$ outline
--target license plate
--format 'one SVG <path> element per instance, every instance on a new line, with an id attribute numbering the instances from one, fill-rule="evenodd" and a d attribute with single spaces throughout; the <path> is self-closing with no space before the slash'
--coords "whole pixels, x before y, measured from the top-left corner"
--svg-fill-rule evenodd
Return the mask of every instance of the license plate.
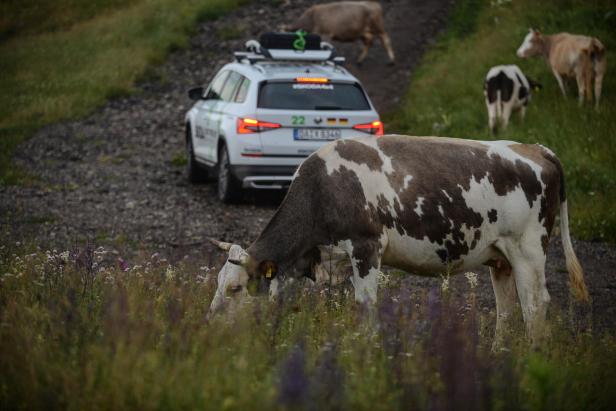
<path id="1" fill-rule="evenodd" d="M 294 140 L 317 140 L 321 141 L 334 140 L 341 138 L 341 129 L 322 129 L 300 128 L 295 128 L 293 131 Z"/>

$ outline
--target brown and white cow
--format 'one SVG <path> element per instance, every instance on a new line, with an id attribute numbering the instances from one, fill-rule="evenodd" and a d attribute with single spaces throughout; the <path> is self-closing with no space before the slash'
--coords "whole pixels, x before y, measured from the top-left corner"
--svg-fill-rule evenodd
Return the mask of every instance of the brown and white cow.
<path id="1" fill-rule="evenodd" d="M 244 279 L 234 282 L 232 292 L 241 292 L 250 279 L 270 281 L 270 292 L 286 279 L 309 275 L 319 256 L 317 247 L 324 244 L 335 245 L 345 251 L 350 258 L 353 270 L 352 280 L 356 301 L 374 303 L 377 297 L 377 280 L 382 264 L 422 275 L 463 272 L 481 265 L 489 265 L 497 304 L 497 336 L 503 328 L 504 320 L 511 315 L 518 295 L 529 336 L 535 341 L 541 338 L 549 298 L 544 275 L 547 245 L 560 206 L 560 227 L 572 289 L 578 298 L 584 300 L 588 298 L 581 267 L 572 247 L 569 232 L 563 170 L 559 161 L 551 151 L 539 145 L 529 145 L 506 141 L 477 141 L 448 138 L 396 136 L 370 137 L 336 141 L 326 145 L 310 156 L 300 167 L 285 199 L 260 235 L 247 250 L 236 249 L 225 265 Z M 229 295 L 228 290 L 222 289 L 220 295 Z"/>
<path id="2" fill-rule="evenodd" d="M 353 42 L 359 40 L 363 42 L 362 51 L 356 63 L 361 64 L 365 59 L 375 37 L 379 38 L 386 50 L 391 63 L 396 62 L 390 39 L 384 28 L 383 11 L 380 4 L 372 1 L 343 1 L 339 2 L 314 5 L 305 11 L 296 22 L 284 28 L 289 31 L 304 30 L 311 33 L 318 34 L 327 41 Z"/>
<path id="3" fill-rule="evenodd" d="M 540 84 L 525 76 L 517 65 L 501 65 L 493 67 L 489 70 L 484 83 L 484 93 L 488 114 L 490 131 L 495 135 L 499 122 L 503 129 L 507 128 L 511 114 L 515 111 L 519 111 L 522 119 L 525 117 L 526 108 L 531 99 L 533 90 L 541 88 Z"/>
<path id="4" fill-rule="evenodd" d="M 518 57 L 525 58 L 539 56 L 543 56 L 546 61 L 551 68 L 554 75 L 564 96 L 566 96 L 566 92 L 564 80 L 568 78 L 575 78 L 577 82 L 579 95 L 579 102 L 581 106 L 585 97 L 592 102 L 592 83 L 594 78 L 595 107 L 598 108 L 601 95 L 602 83 L 607 64 L 604 45 L 596 38 L 587 36 L 562 33 L 551 35 L 545 35 L 538 31 L 531 28 L 517 51 Z"/>

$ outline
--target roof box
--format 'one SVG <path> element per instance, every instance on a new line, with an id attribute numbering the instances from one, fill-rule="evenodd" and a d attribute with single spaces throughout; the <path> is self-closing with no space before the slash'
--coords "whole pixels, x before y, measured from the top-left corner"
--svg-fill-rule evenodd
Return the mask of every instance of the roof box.
<path id="1" fill-rule="evenodd" d="M 269 50 L 276 49 L 295 50 L 299 51 L 308 50 L 321 50 L 321 37 L 315 34 L 297 33 L 282 33 L 268 32 L 261 35 L 259 39 L 259 42 L 262 47 Z"/>

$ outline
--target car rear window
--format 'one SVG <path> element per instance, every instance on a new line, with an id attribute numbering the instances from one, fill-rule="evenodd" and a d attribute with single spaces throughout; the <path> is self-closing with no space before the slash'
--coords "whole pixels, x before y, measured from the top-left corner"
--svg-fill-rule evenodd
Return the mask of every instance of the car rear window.
<path id="1" fill-rule="evenodd" d="M 362 88 L 356 83 L 352 84 L 346 83 L 328 83 L 324 84 L 288 82 L 266 82 L 261 85 L 258 100 L 258 107 L 272 109 L 313 110 L 371 110 Z"/>

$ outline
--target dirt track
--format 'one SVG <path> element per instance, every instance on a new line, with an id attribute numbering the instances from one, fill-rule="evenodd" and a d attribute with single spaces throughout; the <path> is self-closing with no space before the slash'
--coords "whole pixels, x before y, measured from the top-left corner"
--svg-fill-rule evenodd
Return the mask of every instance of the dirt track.
<path id="1" fill-rule="evenodd" d="M 174 260 L 189 255 L 196 259 L 219 257 L 204 240 L 209 236 L 246 245 L 254 239 L 273 213 L 281 196 L 249 196 L 244 204 L 225 207 L 216 200 L 214 184 L 191 186 L 186 181 L 183 168 L 173 165 L 172 160 L 183 153 L 183 115 L 191 104 L 186 95 L 187 88 L 207 82 L 230 57 L 232 51 L 241 49 L 245 40 L 294 20 L 310 2 L 293 0 L 289 6 L 275 6 L 268 3 L 247 6 L 215 22 L 201 24 L 187 49 L 173 53 L 165 64 L 154 70 L 153 80 L 138 85 L 139 92 L 130 97 L 113 100 L 84 120 L 47 127 L 22 146 L 17 153 L 17 162 L 41 178 L 41 183 L 32 187 L 0 187 L 0 221 L 12 235 L 4 241 L 33 241 L 46 247 L 65 249 L 88 241 L 95 245 L 112 244 L 128 257 L 138 249 L 157 250 Z M 396 106 L 408 84 L 409 76 L 426 48 L 445 23 L 450 0 L 392 0 L 384 3 L 386 25 L 397 56 L 396 66 L 386 66 L 386 56 L 379 43 L 375 43 L 361 69 L 350 63 L 349 69 L 361 79 L 378 109 L 383 112 Z M 575 245 L 586 272 L 593 299 L 594 323 L 601 328 L 612 327 L 616 321 L 616 308 L 612 302 L 616 292 L 611 275 L 616 264 L 616 248 L 602 244 L 576 241 Z M 568 297 L 560 240 L 556 239 L 550 246 L 548 265 L 548 287 L 558 306 L 567 307 Z M 481 300 L 489 307 L 493 307 L 493 297 L 488 276 L 481 276 Z M 359 53 L 358 44 L 337 47 L 352 63 Z M 223 41 L 218 38 L 238 30 L 243 33 L 241 38 Z M 412 278 L 417 285 L 428 286 L 437 284 L 437 280 Z M 465 287 L 462 280 L 454 280 L 454 285 Z"/>

